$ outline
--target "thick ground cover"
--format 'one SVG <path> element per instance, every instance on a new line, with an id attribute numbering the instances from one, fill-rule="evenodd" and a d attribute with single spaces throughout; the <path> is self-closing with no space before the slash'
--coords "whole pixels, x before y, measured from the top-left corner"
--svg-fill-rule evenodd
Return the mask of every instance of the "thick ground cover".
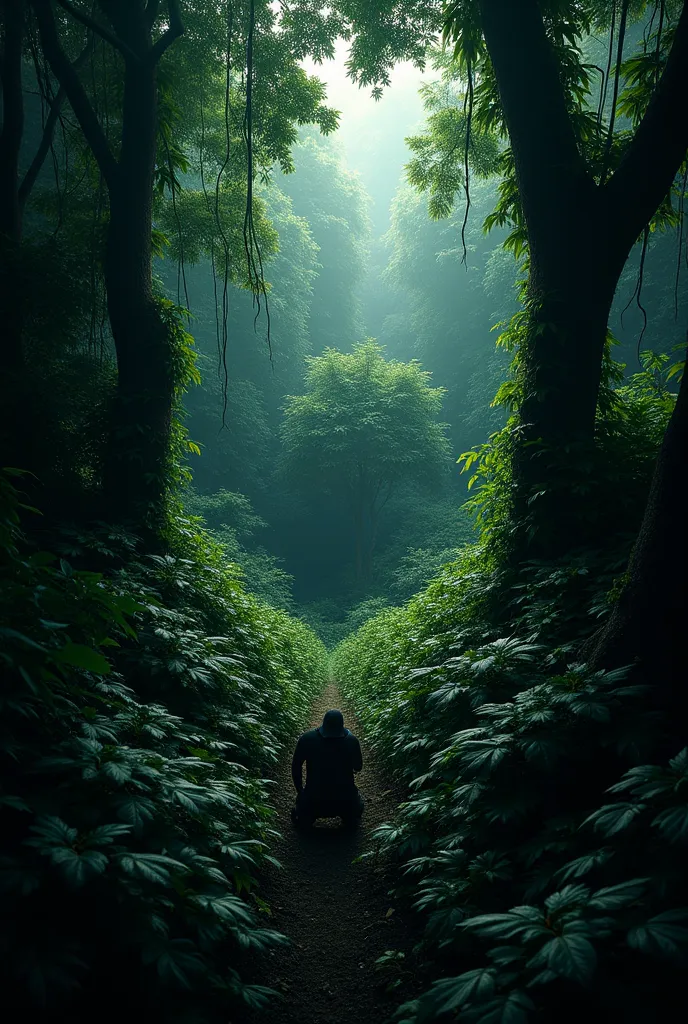
<path id="1" fill-rule="evenodd" d="M 396 817 L 376 831 L 376 846 L 398 858 L 401 891 L 411 899 L 425 921 L 424 957 L 432 963 L 435 982 L 420 999 L 406 1004 L 398 1015 L 407 1023 L 453 1018 L 490 1024 L 538 1019 L 577 1020 L 590 1008 L 626 1021 L 675 1019 L 688 947 L 688 894 L 684 869 L 688 831 L 688 755 L 679 725 L 653 710 L 651 689 L 624 671 L 593 672 L 579 660 L 580 643 L 606 615 L 622 562 L 590 555 L 557 564 L 529 566 L 509 588 L 499 573 L 487 570 L 485 552 L 476 546 L 444 569 L 428 589 L 402 608 L 383 611 L 333 652 L 333 671 L 375 746 L 408 789 Z M 503 610 L 497 625 L 494 618 L 495 594 Z"/>
<path id="2" fill-rule="evenodd" d="M 262 918 L 256 880 L 275 835 L 266 779 L 282 744 L 302 722 L 314 694 L 324 685 L 326 659 L 323 644 L 302 624 L 246 595 L 235 568 L 192 522 L 175 522 L 165 555 L 140 554 L 136 539 L 105 526 L 91 533 L 59 531 L 50 537 L 48 551 L 29 541 L 20 528 L 20 515 L 33 521 L 10 477 L 2 476 L 0 494 L 0 630 L 3 679 L 0 734 L 3 921 L 0 930 L 3 1004 L 30 1008 L 33 1020 L 91 1019 L 95 1000 L 101 1017 L 193 1022 L 224 1020 L 232 1009 L 265 1004 L 266 989 L 242 981 L 245 955 L 286 941 Z"/>

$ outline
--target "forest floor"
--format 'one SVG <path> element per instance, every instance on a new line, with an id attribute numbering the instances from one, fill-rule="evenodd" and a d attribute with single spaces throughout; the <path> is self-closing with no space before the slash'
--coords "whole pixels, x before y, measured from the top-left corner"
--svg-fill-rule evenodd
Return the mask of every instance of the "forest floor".
<path id="1" fill-rule="evenodd" d="M 391 882 L 383 865 L 370 858 L 354 864 L 353 860 L 370 847 L 370 834 L 381 822 L 392 819 L 397 803 L 393 789 L 365 741 L 354 715 L 349 712 L 335 684 L 329 685 L 312 707 L 311 724 L 319 725 L 326 709 L 341 708 L 347 727 L 359 737 L 363 752 L 363 770 L 356 779 L 366 804 L 361 827 L 353 834 L 339 828 L 339 819 L 321 819 L 309 833 L 295 830 L 289 818 L 295 795 L 291 778 L 291 750 L 286 751 L 278 772 L 275 802 L 278 812 L 277 827 L 283 836 L 272 849 L 283 870 L 269 869 L 261 893 L 273 912 L 269 925 L 289 936 L 292 945 L 271 951 L 256 965 L 261 982 L 279 991 L 283 998 L 257 1019 L 274 1024 L 383 1024 L 403 998 L 410 998 L 413 981 L 411 948 L 415 938 L 408 916 L 389 895 Z M 375 968 L 375 961 L 389 949 L 405 952 L 406 982 L 391 996 L 384 991 L 390 979 Z"/>

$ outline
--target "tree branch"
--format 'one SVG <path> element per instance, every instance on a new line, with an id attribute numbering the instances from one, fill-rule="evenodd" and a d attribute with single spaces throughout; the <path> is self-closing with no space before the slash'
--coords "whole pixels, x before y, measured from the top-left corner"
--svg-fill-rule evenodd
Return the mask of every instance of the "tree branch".
<path id="1" fill-rule="evenodd" d="M 688 91 L 688 0 L 685 1 L 676 30 L 671 50 L 663 73 L 646 111 L 618 167 L 604 188 L 608 201 L 619 219 L 623 221 L 634 241 L 650 220 L 667 194 L 688 150 L 688 118 L 683 107 Z"/>
<path id="2" fill-rule="evenodd" d="M 113 33 L 89 16 L 77 8 L 68 0 L 57 0 L 58 4 L 76 20 L 102 38 L 119 51 L 128 60 L 138 63 L 140 62 L 140 58 L 126 43 Z"/>
<path id="3" fill-rule="evenodd" d="M 17 3 L 4 4 L 4 45 L 0 70 L 0 95 L 2 99 L 2 127 L 0 131 L 0 220 L 0 236 L 5 235 L 15 243 L 19 241 L 21 230 L 21 222 L 16 201 L 16 186 L 24 124 L 24 110 L 22 84 L 22 51 L 25 24 L 23 8 Z"/>
<path id="4" fill-rule="evenodd" d="M 167 0 L 168 14 L 169 25 L 167 29 L 152 47 L 147 58 L 151 63 L 156 64 L 167 50 L 185 31 L 181 15 L 181 11 L 180 0 Z"/>
<path id="5" fill-rule="evenodd" d="M 148 0 L 145 10 L 145 15 L 148 25 L 151 29 L 158 15 L 160 0 Z"/>
<path id="6" fill-rule="evenodd" d="M 17 4 L 8 4 L 3 19 L 5 32 L 4 50 L 0 52 L 0 95 L 3 100 L 3 122 L 0 128 L 0 147 L 19 150 L 23 128 L 22 77 L 22 46 L 24 34 L 24 20 L 22 10 Z"/>
<path id="7" fill-rule="evenodd" d="M 43 134 L 39 146 L 29 167 L 26 172 L 18 190 L 18 198 L 20 210 L 23 211 L 51 146 L 54 133 L 60 115 L 60 111 L 67 96 L 66 89 L 61 84 L 57 93 L 50 102 L 50 111 L 43 129 Z M 72 65 L 75 70 L 81 67 L 93 49 L 94 41 L 92 35 L 87 44 Z"/>
<path id="8" fill-rule="evenodd" d="M 538 0 L 521 0 L 516 4 L 511 0 L 479 0 L 482 25 L 489 54 L 493 64 L 508 130 L 514 129 L 514 135 L 526 139 L 529 148 L 537 149 L 537 158 L 529 169 L 529 175 L 545 181 L 554 165 L 562 171 L 576 171 L 584 164 L 578 150 L 575 133 L 567 110 L 565 93 L 552 45 L 547 37 Z"/>
<path id="9" fill-rule="evenodd" d="M 560 225 L 568 220 L 573 224 L 577 207 L 584 192 L 592 193 L 594 182 L 579 151 L 553 46 L 547 36 L 538 0 L 479 0 L 480 18 L 487 48 L 496 76 L 505 122 L 511 143 L 520 195 L 531 245 L 545 245 L 544 260 L 552 248 L 561 245 Z M 552 216 L 552 210 L 558 210 L 558 218 Z"/>
<path id="10" fill-rule="evenodd" d="M 614 130 L 619 88 L 622 76 L 621 71 L 623 59 L 624 44 L 630 4 L 630 0 L 623 0 L 620 18 L 617 47 L 617 57 L 614 78 L 613 94 L 608 128 L 602 164 L 601 184 L 605 183 L 609 164 L 608 163 L 614 139 Z"/>
<path id="11" fill-rule="evenodd" d="M 54 75 L 64 90 L 109 189 L 115 184 L 118 171 L 118 166 L 94 109 L 80 81 L 75 68 L 66 56 L 59 38 L 50 0 L 31 0 L 38 24 L 43 51 Z"/>

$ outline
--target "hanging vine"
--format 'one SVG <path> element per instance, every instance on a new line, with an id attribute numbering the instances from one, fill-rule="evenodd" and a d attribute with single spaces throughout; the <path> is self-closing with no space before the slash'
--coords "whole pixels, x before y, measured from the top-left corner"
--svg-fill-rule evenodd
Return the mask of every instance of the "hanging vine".
<path id="1" fill-rule="evenodd" d="M 610 31 L 609 40 L 608 55 L 606 70 L 603 75 L 597 119 L 598 128 L 601 130 L 607 98 L 609 80 L 611 75 L 611 71 L 613 56 L 614 41 L 616 22 L 617 4 L 616 0 L 614 0 L 612 7 Z"/>
<path id="2" fill-rule="evenodd" d="M 464 151 L 464 189 L 466 200 L 466 205 L 461 230 L 462 252 L 462 262 L 467 269 L 467 247 L 465 234 L 468 221 L 471 203 L 470 188 L 470 172 L 469 157 L 474 101 L 474 72 L 472 59 L 467 59 L 467 89 L 464 100 L 464 112 L 466 116 L 466 133 Z"/>
<path id="3" fill-rule="evenodd" d="M 161 133 L 165 149 L 171 198 L 174 218 L 178 238 L 179 254 L 177 261 L 177 306 L 181 306 L 181 293 L 183 288 L 187 321 L 190 322 L 190 303 L 186 276 L 184 246 L 184 236 L 176 199 L 177 193 L 181 188 L 176 176 L 169 144 L 167 127 L 163 126 Z"/>
<path id="4" fill-rule="evenodd" d="M 229 0 L 227 7 L 227 30 L 225 60 L 225 91 L 224 106 L 225 154 L 217 175 L 215 185 L 214 217 L 217 229 L 222 243 L 224 256 L 222 298 L 222 311 L 220 319 L 220 339 L 218 355 L 218 372 L 220 376 L 222 395 L 222 429 L 226 424 L 226 417 L 228 402 L 228 374 L 227 359 L 229 306 L 229 287 L 231 267 L 231 253 L 229 244 L 220 215 L 220 195 L 222 180 L 230 159 L 231 145 L 231 74 L 232 40 L 234 20 L 233 3 Z"/>
<path id="5" fill-rule="evenodd" d="M 643 233 L 643 237 L 636 293 L 636 304 L 643 317 L 643 326 L 638 339 L 636 353 L 639 364 L 640 362 L 640 353 L 643 338 L 647 328 L 648 321 L 647 312 L 641 301 L 645 262 L 647 253 L 649 238 L 649 226 L 646 226 Z"/>
<path id="6" fill-rule="evenodd" d="M 215 234 L 210 232 L 210 250 L 214 300 L 216 343 L 218 355 L 218 377 L 221 377 L 221 333 L 218 300 L 217 275 L 217 269 L 215 247 Z M 205 172 L 205 109 L 203 88 L 201 85 L 200 98 L 200 122 L 201 132 L 199 157 L 201 185 L 208 212 L 213 217 L 213 205 L 207 187 Z"/>
<path id="7" fill-rule="evenodd" d="M 243 236 L 249 280 L 256 312 L 254 319 L 254 330 L 261 311 L 261 295 L 265 306 L 267 329 L 267 342 L 271 364 L 272 362 L 271 319 L 260 246 L 253 218 L 253 182 L 254 170 L 253 147 L 253 50 L 255 27 L 255 0 L 250 0 L 249 23 L 246 45 L 246 98 L 243 125 L 243 134 L 246 147 L 247 161 L 247 194 L 243 230 Z"/>
<path id="8" fill-rule="evenodd" d="M 655 71 L 655 85 L 659 84 L 660 74 L 660 60 L 662 35 L 664 26 L 665 12 L 665 0 L 659 0 L 659 22 L 657 32 L 655 55 L 656 66 Z M 654 20 L 657 8 L 656 6 L 653 15 L 651 25 Z"/>
<path id="9" fill-rule="evenodd" d="M 616 111 L 620 85 L 624 46 L 630 0 L 622 0 L 617 46 L 617 50 L 612 101 L 607 136 L 602 163 L 601 184 L 604 185 L 609 171 L 609 166 L 614 134 Z"/>
<path id="10" fill-rule="evenodd" d="M 621 324 L 623 328 L 624 315 L 635 300 L 637 306 L 643 317 L 643 326 L 640 333 L 637 344 L 636 352 L 639 363 L 642 340 L 647 328 L 648 319 L 646 310 L 642 303 L 642 290 L 644 278 L 645 263 L 648 248 L 650 229 L 649 225 L 646 225 L 643 231 L 643 237 L 638 274 L 636 280 L 633 292 L 620 314 Z"/>
<path id="11" fill-rule="evenodd" d="M 68 148 L 66 142 L 64 123 L 60 114 L 58 96 L 54 91 L 51 78 L 45 59 L 40 53 L 33 25 L 31 23 L 27 36 L 35 73 L 41 105 L 41 127 L 45 137 L 47 123 L 54 117 L 60 125 L 63 136 L 63 146 L 64 160 L 68 161 Z M 62 227 L 64 212 L 64 190 L 66 186 L 61 180 L 59 160 L 55 149 L 53 133 L 49 134 L 49 149 L 55 184 L 55 191 L 57 202 L 57 218 L 53 234 L 56 235 Z M 87 47 L 83 55 L 89 51 Z"/>

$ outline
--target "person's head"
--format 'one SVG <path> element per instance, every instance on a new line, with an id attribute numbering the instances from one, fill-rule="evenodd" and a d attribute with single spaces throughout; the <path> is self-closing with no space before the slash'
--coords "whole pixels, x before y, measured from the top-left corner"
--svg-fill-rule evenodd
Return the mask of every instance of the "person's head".
<path id="1" fill-rule="evenodd" d="M 338 710 L 329 710 L 325 713 L 320 730 L 321 734 L 325 737 L 340 737 L 344 736 L 346 731 L 344 727 L 344 722 L 342 713 Z"/>

